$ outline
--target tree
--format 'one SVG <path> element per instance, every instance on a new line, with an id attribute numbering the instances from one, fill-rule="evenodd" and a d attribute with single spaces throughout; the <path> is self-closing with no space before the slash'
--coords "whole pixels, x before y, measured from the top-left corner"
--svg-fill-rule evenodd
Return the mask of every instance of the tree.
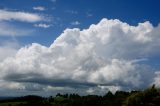
<path id="1" fill-rule="evenodd" d="M 160 106 L 160 92 L 156 89 L 154 85 L 152 87 L 148 89 L 141 92 L 134 93 L 127 98 L 123 106 Z"/>

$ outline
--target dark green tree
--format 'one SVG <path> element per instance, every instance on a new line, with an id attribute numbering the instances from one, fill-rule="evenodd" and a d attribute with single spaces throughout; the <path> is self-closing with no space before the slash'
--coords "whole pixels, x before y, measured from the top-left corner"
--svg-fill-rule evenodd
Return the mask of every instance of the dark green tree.
<path id="1" fill-rule="evenodd" d="M 128 97 L 124 103 L 124 105 L 122 106 L 160 106 L 160 91 L 159 93 L 158 89 L 156 89 L 154 85 L 152 87 L 148 89 L 141 92 L 134 93 Z"/>

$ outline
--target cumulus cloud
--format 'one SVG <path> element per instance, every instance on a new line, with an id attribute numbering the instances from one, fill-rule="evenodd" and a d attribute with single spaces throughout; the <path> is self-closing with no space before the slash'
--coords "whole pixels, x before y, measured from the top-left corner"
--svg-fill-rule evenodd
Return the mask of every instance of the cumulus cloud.
<path id="1" fill-rule="evenodd" d="M 44 20 L 43 16 L 37 14 L 25 12 L 19 11 L 12 11 L 4 10 L 0 9 L 0 21 L 8 21 L 13 20 L 25 22 L 32 22 L 30 23 L 34 22 L 43 21 Z"/>
<path id="2" fill-rule="evenodd" d="M 6 41 L 4 42 L 0 42 L 0 62 L 1 62 L 8 57 L 16 56 L 15 55 L 16 53 L 20 47 L 20 46 L 17 42 L 11 41 Z"/>
<path id="3" fill-rule="evenodd" d="M 47 28 L 51 27 L 51 25 L 40 23 L 41 24 L 36 24 L 33 26 L 43 28 Z"/>
<path id="4" fill-rule="evenodd" d="M 156 84 L 157 87 L 160 87 L 160 71 L 156 71 L 155 73 L 155 77 L 153 83 L 151 84 Z"/>
<path id="5" fill-rule="evenodd" d="M 126 90 L 144 88 L 148 86 L 153 83 L 158 84 L 159 78 L 159 70 L 152 70 L 155 68 L 153 66 L 144 62 L 156 57 L 159 57 L 160 49 L 160 35 L 159 37 L 160 30 L 160 26 L 155 27 L 154 28 L 150 22 L 139 23 L 137 26 L 132 26 L 126 23 L 120 21 L 116 19 L 114 20 L 103 19 L 97 24 L 93 24 L 87 29 L 81 30 L 77 28 L 71 29 L 67 29 L 48 47 L 35 43 L 32 44 L 19 49 L 15 56 L 6 59 L 0 63 L 0 70 L 1 74 L 0 79 L 7 82 L 14 83 L 19 83 L 19 88 L 24 88 L 20 85 L 22 84 L 26 90 L 30 91 L 31 89 L 40 90 L 44 90 L 43 85 L 48 86 L 48 90 L 56 88 L 68 88 L 68 93 L 75 89 L 78 93 L 78 91 L 83 91 L 87 93 L 93 93 L 102 94 L 106 91 L 110 90 L 114 92 L 117 90 Z M 41 89 L 37 89 L 37 87 L 42 86 Z M 28 83 L 33 85 L 28 87 Z"/>
<path id="6" fill-rule="evenodd" d="M 45 7 L 39 6 L 35 7 L 32 8 L 35 10 L 42 11 L 46 10 Z"/>

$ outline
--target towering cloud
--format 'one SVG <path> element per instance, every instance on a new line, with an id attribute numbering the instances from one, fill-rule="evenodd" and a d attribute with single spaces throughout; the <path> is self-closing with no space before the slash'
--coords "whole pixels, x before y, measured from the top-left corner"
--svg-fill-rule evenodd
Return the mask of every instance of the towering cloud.
<path id="1" fill-rule="evenodd" d="M 151 65 L 151 59 L 153 62 L 154 58 L 159 58 L 160 48 L 160 43 L 159 45 L 160 37 L 159 35 L 160 31 L 160 26 L 153 27 L 151 23 L 149 22 L 140 23 L 136 26 L 132 26 L 126 23 L 120 21 L 116 19 L 114 20 L 102 19 L 98 24 L 92 25 L 87 29 L 81 30 L 76 28 L 74 29 L 67 29 L 48 47 L 35 43 L 24 47 L 17 51 L 16 55 L 13 57 L 7 58 L 2 62 L 0 64 L 0 79 L 4 82 L 10 83 L 9 86 L 2 86 L 11 89 L 11 86 L 17 89 L 26 90 L 34 90 L 40 88 L 42 88 L 37 90 L 52 90 L 56 88 L 58 91 L 66 89 L 68 90 L 68 92 L 74 89 L 78 91 L 82 90 L 88 93 L 96 93 L 100 94 L 109 90 L 113 91 L 116 90 L 127 90 L 147 87 L 151 84 L 155 83 L 158 84 L 159 76 L 159 70 L 154 68 L 154 65 Z"/>

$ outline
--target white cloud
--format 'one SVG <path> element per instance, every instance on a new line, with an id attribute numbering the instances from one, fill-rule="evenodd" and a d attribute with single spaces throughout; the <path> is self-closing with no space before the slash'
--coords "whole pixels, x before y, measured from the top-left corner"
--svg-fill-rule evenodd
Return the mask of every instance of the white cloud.
<path id="1" fill-rule="evenodd" d="M 0 79 L 7 81 L 12 81 L 18 83 L 29 83 L 49 86 L 56 87 L 69 87 L 72 91 L 75 87 L 78 91 L 82 91 L 90 93 L 94 92 L 97 93 L 101 93 L 106 90 L 110 90 L 114 92 L 117 90 L 126 90 L 143 88 L 148 86 L 153 83 L 153 81 L 157 82 L 159 77 L 160 76 L 155 77 L 156 74 L 152 71 L 154 68 L 152 65 L 144 63 L 139 63 L 142 61 L 148 61 L 152 58 L 158 57 L 160 53 L 160 35 L 159 37 L 160 30 L 160 26 L 154 27 L 149 22 L 139 23 L 138 26 L 132 26 L 126 23 L 122 22 L 118 20 L 114 20 L 102 19 L 98 24 L 92 25 L 87 29 L 81 30 L 76 28 L 74 29 L 66 29 L 54 42 L 50 47 L 43 46 L 39 44 L 35 43 L 31 45 L 22 48 L 16 53 L 15 57 L 8 58 L 0 63 L 0 72 L 1 74 Z"/>
<path id="2" fill-rule="evenodd" d="M 71 22 L 71 25 L 80 25 L 80 22 L 78 21 L 73 21 L 75 22 Z"/>
<path id="3" fill-rule="evenodd" d="M 1 8 L 0 13 L 0 21 L 8 21 L 13 20 L 25 22 L 32 22 L 30 23 L 34 22 L 43 21 L 44 20 L 43 16 L 37 14 L 25 12 L 18 11 L 14 11 L 2 10 Z"/>
<path id="4" fill-rule="evenodd" d="M 39 23 L 41 24 L 36 24 L 33 26 L 43 28 L 47 28 L 51 27 L 51 25 L 45 24 Z"/>
<path id="5" fill-rule="evenodd" d="M 4 42 L 0 42 L 0 62 L 1 62 L 8 57 L 16 56 L 15 55 L 16 53 L 20 47 L 20 46 L 17 42 L 11 41 L 8 41 Z"/>
<path id="6" fill-rule="evenodd" d="M 21 28 L 10 24 L 5 22 L 0 22 L 0 36 L 27 36 L 29 35 L 34 31 L 30 29 Z"/>
<path id="7" fill-rule="evenodd" d="M 156 71 L 155 73 L 155 77 L 153 82 L 152 85 L 154 84 L 158 87 L 160 87 L 160 71 Z"/>
<path id="8" fill-rule="evenodd" d="M 32 8 L 35 10 L 42 11 L 46 10 L 45 7 L 39 6 L 35 7 Z"/>

